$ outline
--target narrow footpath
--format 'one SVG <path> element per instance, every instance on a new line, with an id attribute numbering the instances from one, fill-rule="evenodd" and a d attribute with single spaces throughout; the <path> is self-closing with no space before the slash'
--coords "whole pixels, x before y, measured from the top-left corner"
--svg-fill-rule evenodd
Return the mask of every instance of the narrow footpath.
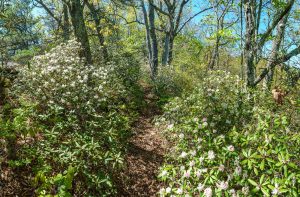
<path id="1" fill-rule="evenodd" d="M 159 115 L 159 111 L 156 105 L 155 100 L 150 88 L 145 88 L 145 94 L 144 98 L 146 102 L 146 107 L 144 111 L 140 116 L 134 126 L 133 131 L 133 135 L 130 140 L 128 153 L 125 158 L 125 168 L 121 176 L 122 179 L 121 188 L 119 188 L 119 196 L 123 197 L 127 196 L 134 197 L 139 197 L 143 196 L 146 197 L 156 196 L 160 188 L 160 184 L 157 178 L 158 171 L 163 162 L 164 155 L 166 151 L 167 147 L 167 141 L 163 137 L 161 133 L 157 127 L 155 127 L 153 120 L 155 116 Z"/>

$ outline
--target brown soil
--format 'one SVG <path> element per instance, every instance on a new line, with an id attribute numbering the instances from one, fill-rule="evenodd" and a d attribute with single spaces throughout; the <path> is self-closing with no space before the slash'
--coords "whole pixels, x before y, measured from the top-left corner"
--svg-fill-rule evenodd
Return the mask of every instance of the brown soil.
<path id="1" fill-rule="evenodd" d="M 167 142 L 162 136 L 158 128 L 154 126 L 153 119 L 156 115 L 159 115 L 159 111 L 155 104 L 155 96 L 152 95 L 150 89 L 145 88 L 145 98 L 144 98 L 147 103 L 145 110 L 141 115 L 135 124 L 133 130 L 134 134 L 130 140 L 128 153 L 125 158 L 126 166 L 120 177 L 119 192 L 118 196 L 123 197 L 128 196 L 133 197 L 137 197 L 146 196 L 144 197 L 157 196 L 161 184 L 157 178 L 159 168 L 162 164 L 167 147 Z"/>

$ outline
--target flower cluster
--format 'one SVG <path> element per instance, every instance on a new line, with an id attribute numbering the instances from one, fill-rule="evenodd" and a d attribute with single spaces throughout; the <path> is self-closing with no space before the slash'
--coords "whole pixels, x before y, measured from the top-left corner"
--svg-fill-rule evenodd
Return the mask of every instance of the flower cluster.
<path id="1" fill-rule="evenodd" d="M 242 125 L 238 120 L 244 120 L 248 115 L 241 107 L 250 107 L 247 103 L 247 94 L 242 86 L 238 87 L 233 85 L 211 85 L 215 84 L 221 84 L 231 78 L 235 79 L 225 72 L 223 77 L 215 77 L 216 82 L 209 77 L 205 81 L 205 86 L 198 89 L 202 90 L 186 97 L 175 99 L 171 105 L 166 107 L 165 112 L 161 120 L 166 124 L 166 135 L 175 145 L 174 150 L 168 156 L 168 161 L 162 168 L 159 177 L 165 185 L 160 192 L 160 196 L 199 196 L 203 197 L 220 196 L 281 196 L 292 196 L 299 191 L 300 173 L 300 166 L 298 161 L 299 154 L 300 136 L 296 131 L 292 132 L 288 125 L 286 117 L 274 114 L 256 107 L 251 110 L 255 115 Z M 227 92 L 230 98 L 223 98 L 219 92 Z M 243 105 L 238 104 L 240 96 L 246 101 Z M 210 107 L 210 101 L 215 100 L 222 103 L 214 103 Z M 211 95 L 205 93 L 209 87 Z M 230 110 L 235 110 L 231 114 Z M 284 132 L 289 129 L 289 133 Z"/>
<path id="2" fill-rule="evenodd" d="M 40 103 L 45 107 L 50 107 L 57 106 L 67 110 L 79 113 L 81 113 L 80 110 L 88 108 L 89 112 L 96 110 L 95 107 L 100 106 L 107 100 L 109 96 L 116 94 L 116 90 L 111 88 L 108 84 L 109 82 L 109 73 L 111 73 L 111 69 L 104 68 L 99 66 L 90 65 L 86 65 L 81 58 L 77 57 L 81 46 L 76 41 L 72 40 L 66 44 L 62 44 L 54 48 L 47 54 L 35 57 L 30 68 L 25 68 L 22 72 L 22 82 L 25 82 L 26 89 L 34 99 L 43 101 Z"/>
<path id="3" fill-rule="evenodd" d="M 45 161 L 50 160 L 53 167 L 67 168 L 72 165 L 80 174 L 85 176 L 91 190 L 105 192 L 105 190 L 112 190 L 112 186 L 110 178 L 114 171 L 113 168 L 117 168 L 122 162 L 121 150 L 122 151 L 128 127 L 128 119 L 122 110 L 126 105 L 122 100 L 122 96 L 125 91 L 123 84 L 118 79 L 115 75 L 113 66 L 88 65 L 79 57 L 80 45 L 74 40 L 70 40 L 68 43 L 57 46 L 44 55 L 35 57 L 30 67 L 24 68 L 20 71 L 20 77 L 16 89 L 19 89 L 24 98 L 36 103 L 37 109 L 33 115 L 43 129 L 41 131 L 42 138 L 39 143 L 38 153 L 39 161 Z M 48 162 L 43 165 L 49 165 Z M 122 109 L 118 106 L 123 106 Z"/>

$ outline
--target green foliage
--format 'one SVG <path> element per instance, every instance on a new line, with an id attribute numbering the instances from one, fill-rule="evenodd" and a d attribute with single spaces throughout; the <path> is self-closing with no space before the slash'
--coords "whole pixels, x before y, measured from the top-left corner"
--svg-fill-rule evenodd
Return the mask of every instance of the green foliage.
<path id="1" fill-rule="evenodd" d="M 63 174 L 59 173 L 58 174 L 54 176 L 50 176 L 50 177 L 46 175 L 50 169 L 49 168 L 45 168 L 45 169 L 38 172 L 34 179 L 34 184 L 38 187 L 37 192 L 38 196 L 43 197 L 48 197 L 52 196 L 50 192 L 55 193 L 54 197 L 55 196 L 60 197 L 70 197 L 72 196 L 71 192 L 73 179 L 76 172 L 76 169 L 73 167 L 68 167 L 68 169 L 64 171 L 64 173 Z"/>
<path id="2" fill-rule="evenodd" d="M 139 83 L 141 78 L 142 73 L 140 63 L 137 58 L 132 52 L 128 51 L 124 51 L 114 55 L 114 57 L 112 63 L 113 64 L 118 66 L 114 73 L 116 79 L 118 79 L 122 85 L 123 85 L 125 90 L 126 90 L 122 96 L 123 100 L 127 103 L 127 107 L 136 111 L 138 109 L 143 105 L 143 100 L 142 98 L 143 94 L 142 89 Z"/>
<path id="3" fill-rule="evenodd" d="M 182 97 L 184 98 L 176 98 L 165 107 L 166 112 L 165 116 L 172 122 L 182 123 L 186 121 L 190 121 L 195 118 L 201 116 L 205 117 L 211 123 L 211 128 L 223 132 L 228 130 L 234 126 L 238 127 L 246 123 L 251 113 L 251 96 L 244 86 L 242 81 L 238 77 L 222 71 L 217 71 L 215 72 L 210 72 L 207 77 L 203 79 L 202 84 L 191 93 L 189 92 Z"/>
<path id="4" fill-rule="evenodd" d="M 169 125 L 165 133 L 174 144 L 174 146 L 167 159 L 167 163 L 162 167 L 159 177 L 166 185 L 160 191 L 161 196 L 230 196 L 298 196 L 300 179 L 300 166 L 298 161 L 300 137 L 299 133 L 291 123 L 292 119 L 286 116 L 284 112 L 274 111 L 261 95 L 250 93 L 240 85 L 241 81 L 237 78 L 226 73 L 217 72 L 210 74 L 193 94 L 180 98 L 174 99 L 165 109 L 165 113 L 161 120 Z"/>
<path id="5" fill-rule="evenodd" d="M 86 66 L 78 56 L 80 47 L 76 41 L 71 40 L 68 44 L 63 44 L 58 46 L 45 55 L 35 57 L 31 67 L 21 70 L 19 81 L 15 88 L 18 94 L 23 96 L 29 102 L 37 104 L 30 106 L 24 106 L 20 109 L 15 110 L 14 122 L 16 130 L 31 133 L 32 125 L 26 125 L 28 121 L 38 125 L 38 133 L 39 139 L 35 142 L 33 147 L 27 149 L 27 157 L 36 162 L 36 168 L 44 168 L 50 165 L 49 177 L 43 173 L 37 176 L 39 181 L 41 177 L 46 177 L 44 181 L 36 183 L 38 188 L 37 192 L 41 195 L 51 193 L 53 185 L 59 186 L 60 190 L 55 190 L 54 194 L 59 196 L 61 191 L 67 195 L 70 189 L 66 186 L 65 179 L 70 180 L 62 175 L 51 176 L 58 171 L 62 171 L 73 165 L 76 170 L 76 174 L 72 179 L 77 184 L 71 189 L 79 193 L 84 191 L 92 195 L 113 195 L 115 190 L 111 179 L 122 165 L 123 161 L 122 155 L 128 134 L 129 122 L 127 103 L 122 99 L 128 95 L 122 80 L 118 78 L 113 64 L 106 68 L 92 65 Z"/>
<path id="6" fill-rule="evenodd" d="M 10 118 L 1 117 L 0 120 L 0 137 L 2 137 L 7 138 L 20 136 L 25 137 L 29 135 L 32 136 L 37 133 L 40 129 L 38 124 L 32 119 L 34 113 L 36 109 L 36 104 L 30 103 L 24 100 L 20 99 L 19 107 L 14 109 L 8 104 L 6 105 L 4 110 L 3 111 L 4 114 L 7 113 L 10 113 L 5 116 Z"/>
<path id="7" fill-rule="evenodd" d="M 40 51 L 40 49 L 36 47 L 34 47 L 30 49 L 26 49 L 18 51 L 17 54 L 15 54 L 12 58 L 14 61 L 19 63 L 23 65 L 24 65 L 28 64 L 33 57 L 37 55 Z"/>

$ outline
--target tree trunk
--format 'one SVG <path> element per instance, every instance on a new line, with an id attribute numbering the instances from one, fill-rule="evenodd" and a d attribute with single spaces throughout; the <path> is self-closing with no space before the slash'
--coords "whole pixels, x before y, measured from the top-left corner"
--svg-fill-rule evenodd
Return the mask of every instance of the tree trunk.
<path id="1" fill-rule="evenodd" d="M 276 59 L 283 39 L 286 25 L 289 13 L 288 13 L 284 18 L 279 21 L 277 28 L 277 34 L 274 40 L 273 41 L 270 60 L 269 58 L 267 65 L 267 68 L 270 68 L 264 82 L 266 83 L 264 84 L 267 89 L 270 89 L 272 84 L 274 73 L 275 67 L 270 67 Z"/>
<path id="2" fill-rule="evenodd" d="M 208 67 L 209 70 L 213 70 L 216 65 L 216 67 L 220 66 L 218 64 L 219 50 L 220 38 L 221 37 L 217 36 L 215 45 L 210 59 Z"/>
<path id="3" fill-rule="evenodd" d="M 74 33 L 77 40 L 81 43 L 82 49 L 80 56 L 85 58 L 87 64 L 91 64 L 92 62 L 91 52 L 90 47 L 88 36 L 84 19 L 83 12 L 84 6 L 82 5 L 80 0 L 72 0 L 69 5 L 69 10 L 71 17 L 72 24 L 74 29 Z"/>
<path id="4" fill-rule="evenodd" d="M 141 0 L 141 5 L 143 13 L 144 20 L 146 31 L 146 41 L 148 52 L 148 59 L 150 67 L 151 69 L 152 67 L 152 49 L 151 45 L 150 30 L 148 18 L 148 15 L 145 7 L 144 0 Z"/>
<path id="5" fill-rule="evenodd" d="M 169 54 L 170 44 L 170 35 L 168 31 L 165 36 L 164 47 L 162 58 L 162 64 L 163 66 L 167 65 L 168 61 Z"/>
<path id="6" fill-rule="evenodd" d="M 170 66 L 173 60 L 173 55 L 174 41 L 174 35 L 171 34 L 169 46 L 168 62 L 168 63 Z"/>
<path id="7" fill-rule="evenodd" d="M 255 43 L 255 29 L 256 31 L 255 24 L 255 11 L 256 13 L 255 5 L 255 1 L 249 0 L 245 0 L 244 7 L 245 5 L 246 25 L 246 32 L 245 39 L 244 54 L 245 62 L 246 74 L 247 86 L 250 87 L 254 87 L 255 77 L 256 77 L 254 59 L 255 55 L 255 51 L 254 47 Z"/>
<path id="8" fill-rule="evenodd" d="M 151 59 L 152 64 L 150 64 L 151 68 L 151 76 L 154 81 L 157 75 L 158 63 L 158 47 L 156 34 L 155 29 L 155 14 L 153 4 L 153 0 L 149 0 L 150 5 L 149 6 L 149 16 L 148 14 L 149 22 L 149 28 L 151 41 L 152 55 L 152 61 Z"/>
<path id="9" fill-rule="evenodd" d="M 100 20 L 98 16 L 97 12 L 93 4 L 92 4 L 87 1 L 86 1 L 89 9 L 93 18 L 96 28 L 97 36 L 102 50 L 103 56 L 104 61 L 107 62 L 109 61 L 109 57 L 107 47 L 105 44 L 105 40 L 103 35 L 101 31 Z"/>
<path id="10" fill-rule="evenodd" d="M 68 8 L 66 4 L 64 2 L 63 4 L 63 14 L 64 18 L 63 16 L 64 19 L 63 34 L 64 41 L 68 41 L 70 38 L 70 28 L 69 17 Z"/>

